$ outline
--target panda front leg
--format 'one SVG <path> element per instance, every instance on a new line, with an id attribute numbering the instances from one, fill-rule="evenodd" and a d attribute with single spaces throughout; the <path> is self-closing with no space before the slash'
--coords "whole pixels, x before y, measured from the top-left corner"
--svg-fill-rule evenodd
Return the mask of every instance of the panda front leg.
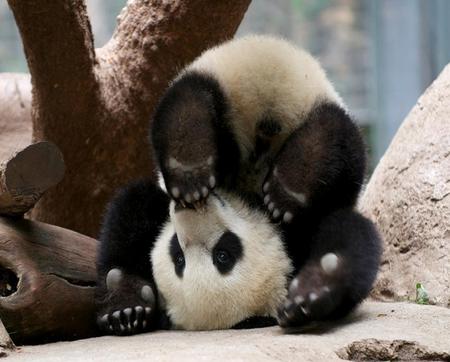
<path id="1" fill-rule="evenodd" d="M 109 205 L 102 227 L 97 259 L 97 268 L 98 276 L 96 292 L 97 318 L 97 324 L 103 333 L 121 335 L 134 334 L 157 328 L 160 323 L 161 312 L 158 307 L 157 295 L 152 273 L 152 267 L 149 254 L 161 227 L 168 217 L 169 198 L 163 191 L 150 182 L 142 181 L 130 185 L 119 192 Z"/>
<path id="2" fill-rule="evenodd" d="M 207 75 L 194 73 L 185 75 L 171 85 L 158 106 L 153 119 L 151 138 L 154 152 L 168 192 L 171 197 L 182 204 L 189 204 L 194 205 L 206 199 L 208 195 L 216 186 L 220 186 L 237 171 L 239 160 L 239 151 L 227 118 L 227 108 L 223 93 L 217 82 Z"/>
<path id="3" fill-rule="evenodd" d="M 368 295 L 375 280 L 380 261 L 381 251 L 381 240 L 372 222 L 349 208 L 335 211 L 324 218 L 318 225 L 317 231 L 312 234 L 310 248 L 310 256 L 290 283 L 287 300 L 280 306 L 278 315 L 279 323 L 282 327 L 292 327 L 301 326 L 312 321 L 320 321 L 340 318 L 345 316 Z M 302 235 L 302 226 L 297 226 L 297 233 L 291 229 L 288 239 L 288 243 L 299 243 L 295 235 Z M 295 229 L 295 225 L 290 226 Z"/>
<path id="4" fill-rule="evenodd" d="M 357 127 L 346 112 L 336 104 L 330 103 L 325 103 L 315 107 L 302 125 L 290 135 L 281 149 L 263 185 L 264 201 L 272 219 L 278 221 L 291 222 L 295 216 L 301 216 L 315 214 L 322 214 L 338 208 L 354 206 L 363 181 L 366 164 L 366 156 L 364 143 Z"/>

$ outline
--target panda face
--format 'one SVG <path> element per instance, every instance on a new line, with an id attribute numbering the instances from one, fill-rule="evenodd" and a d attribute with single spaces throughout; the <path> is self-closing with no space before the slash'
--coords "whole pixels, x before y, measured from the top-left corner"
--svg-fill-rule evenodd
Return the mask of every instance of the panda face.
<path id="1" fill-rule="evenodd" d="M 275 316 L 277 307 L 285 297 L 287 281 L 292 268 L 278 231 L 268 220 L 264 214 L 250 208 L 235 196 L 220 192 L 209 197 L 204 208 L 200 210 L 180 208 L 173 203 L 170 208 L 170 220 L 163 229 L 151 254 L 154 278 L 164 306 L 175 328 L 193 330 L 203 330 L 229 328 L 251 316 Z"/>

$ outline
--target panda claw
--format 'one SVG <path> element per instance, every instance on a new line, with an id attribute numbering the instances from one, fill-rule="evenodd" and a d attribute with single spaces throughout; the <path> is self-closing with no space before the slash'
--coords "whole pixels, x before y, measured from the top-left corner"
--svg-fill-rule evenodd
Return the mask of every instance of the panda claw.
<path id="1" fill-rule="evenodd" d="M 209 191 L 207 187 L 205 186 L 203 186 L 201 191 L 202 193 L 202 195 L 205 199 L 208 195 Z"/>
<path id="2" fill-rule="evenodd" d="M 130 323 L 132 312 L 132 308 L 128 308 L 130 307 L 123 309 L 124 316 L 125 315 L 128 322 L 129 323 Z"/>
<path id="3" fill-rule="evenodd" d="M 270 202 L 267 207 L 267 208 L 269 211 L 273 211 L 273 210 L 275 206 L 276 205 L 272 202 Z"/>
<path id="4" fill-rule="evenodd" d="M 180 197 L 180 191 L 178 187 L 174 187 L 171 189 L 171 193 L 174 198 L 177 199 Z"/>
<path id="5" fill-rule="evenodd" d="M 280 213 L 279 209 L 275 208 L 273 212 L 273 214 L 272 214 L 274 219 L 278 219 L 279 215 L 280 217 Z"/>
<path id="6" fill-rule="evenodd" d="M 192 197 L 190 193 L 187 193 L 184 198 L 186 202 L 186 203 L 190 204 L 192 201 Z"/>
<path id="7" fill-rule="evenodd" d="M 200 199 L 200 195 L 199 191 L 196 190 L 193 194 L 194 199 L 197 201 L 201 200 Z"/>
<path id="8" fill-rule="evenodd" d="M 101 318 L 100 316 L 98 323 L 99 321 L 100 326 L 104 328 L 105 327 L 108 325 L 108 319 L 109 315 L 108 314 L 104 314 Z"/>
<path id="9" fill-rule="evenodd" d="M 293 218 L 293 214 L 289 212 L 285 212 L 283 216 L 283 222 L 288 223 L 290 223 L 291 222 Z"/>
<path id="10" fill-rule="evenodd" d="M 307 316 L 310 314 L 310 310 L 305 306 L 304 305 L 300 305 L 300 308 L 304 315 Z"/>
<path id="11" fill-rule="evenodd" d="M 212 175 L 211 177 L 210 175 L 209 181 L 209 185 L 211 189 L 215 187 L 216 183 L 216 178 Z"/>
<path id="12" fill-rule="evenodd" d="M 267 205 L 270 203 L 270 195 L 267 194 L 264 198 L 264 204 Z"/>
<path id="13" fill-rule="evenodd" d="M 266 193 L 269 191 L 270 183 L 268 182 L 266 182 L 263 187 L 263 192 Z"/>

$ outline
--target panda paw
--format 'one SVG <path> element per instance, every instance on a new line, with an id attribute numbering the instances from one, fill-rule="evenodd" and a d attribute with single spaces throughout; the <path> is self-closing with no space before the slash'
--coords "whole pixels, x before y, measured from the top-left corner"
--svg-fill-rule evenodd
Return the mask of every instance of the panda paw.
<path id="1" fill-rule="evenodd" d="M 97 316 L 97 325 L 105 334 L 124 335 L 130 335 L 144 332 L 151 329 L 155 320 L 156 302 L 154 293 L 149 283 L 145 280 L 136 276 L 125 274 L 121 269 L 115 268 L 109 271 L 106 277 L 106 284 L 107 292 Z"/>
<path id="2" fill-rule="evenodd" d="M 263 185 L 264 204 L 272 220 L 279 221 L 286 223 L 290 223 L 293 219 L 297 215 L 307 206 L 307 198 L 305 194 L 300 192 L 296 192 L 292 190 L 281 180 L 280 173 L 276 166 L 271 172 L 270 172 Z"/>
<path id="3" fill-rule="evenodd" d="M 344 287 L 338 282 L 341 269 L 339 257 L 333 253 L 328 253 L 323 256 L 318 264 L 314 265 L 305 266 L 295 278 L 290 283 L 287 299 L 278 309 L 278 321 L 280 326 L 284 328 L 302 326 L 314 321 L 319 321 L 326 320 L 338 307 L 342 297 Z"/>
<path id="4" fill-rule="evenodd" d="M 209 156 L 208 158 L 200 162 L 190 164 L 181 162 L 174 157 L 169 157 L 167 164 L 168 166 L 164 175 L 165 184 L 167 185 L 167 189 L 172 198 L 183 205 L 195 205 L 200 203 L 207 198 L 210 192 L 216 185 L 217 180 L 216 179 L 214 169 L 214 160 L 213 156 Z"/>

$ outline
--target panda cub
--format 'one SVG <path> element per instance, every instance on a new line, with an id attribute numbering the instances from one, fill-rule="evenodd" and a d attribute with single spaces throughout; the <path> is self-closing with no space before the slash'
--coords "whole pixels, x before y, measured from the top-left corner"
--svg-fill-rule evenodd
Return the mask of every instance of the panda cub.
<path id="1" fill-rule="evenodd" d="M 381 241 L 373 224 L 353 210 L 364 176 L 366 162 L 364 144 L 357 128 L 318 62 L 309 54 L 283 40 L 265 36 L 252 36 L 230 41 L 207 51 L 184 69 L 171 83 L 162 98 L 153 117 L 151 139 L 161 176 L 160 187 L 148 181 L 136 182 L 121 190 L 109 205 L 102 229 L 97 263 L 98 273 L 98 325 L 105 333 L 130 334 L 161 328 L 201 330 L 263 326 L 278 323 L 283 327 L 300 326 L 313 321 L 328 320 L 344 316 L 367 296 L 375 279 L 380 259 Z"/>

